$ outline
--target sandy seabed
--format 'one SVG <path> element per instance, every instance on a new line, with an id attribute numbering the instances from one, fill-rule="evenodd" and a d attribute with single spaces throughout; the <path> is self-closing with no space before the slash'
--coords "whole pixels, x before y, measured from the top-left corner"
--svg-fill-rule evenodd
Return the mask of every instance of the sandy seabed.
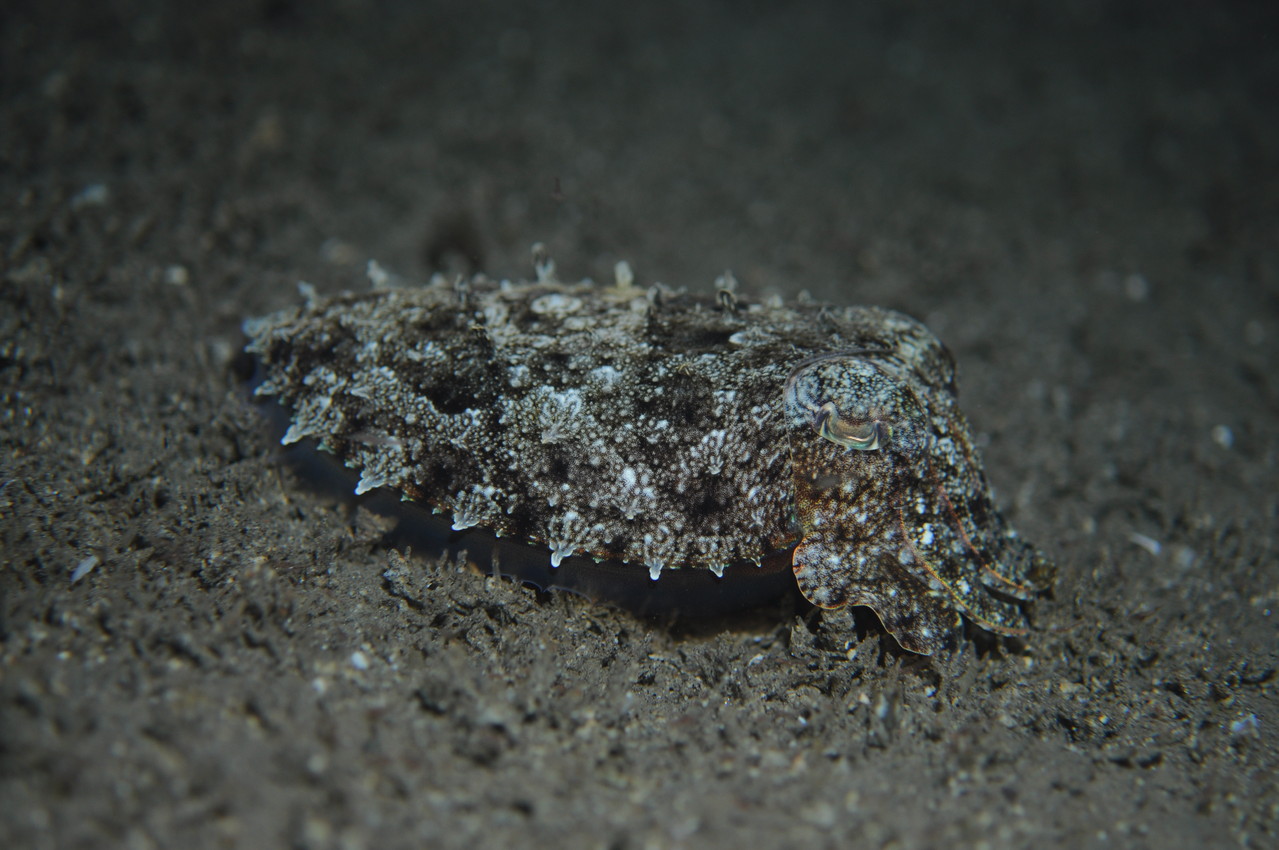
<path id="1" fill-rule="evenodd" d="M 323 847 L 1272 847 L 1279 843 L 1278 633 L 1279 429 L 1279 17 L 1270 3 L 1000 2 L 973 4 L 579 3 L 222 2 L 210 3 L 15 3 L 0 30 L 0 792 L 0 845 L 11 848 L 264 846 Z M 395 521 L 366 501 L 334 497 L 295 471 L 246 393 L 241 320 L 296 303 L 299 279 L 325 292 L 362 287 L 369 257 L 407 278 L 481 270 L 498 277 L 525 276 L 533 241 L 547 243 L 564 277 L 605 279 L 626 258 L 641 282 L 706 289 L 730 267 L 746 291 L 890 306 L 922 318 L 956 353 L 962 398 L 1004 510 L 1060 564 L 1055 594 L 1035 607 L 1037 632 L 1018 644 L 966 634 L 932 660 L 905 654 L 861 611 L 853 640 L 788 601 L 739 616 L 667 622 L 485 576 L 453 555 L 402 547 Z"/>

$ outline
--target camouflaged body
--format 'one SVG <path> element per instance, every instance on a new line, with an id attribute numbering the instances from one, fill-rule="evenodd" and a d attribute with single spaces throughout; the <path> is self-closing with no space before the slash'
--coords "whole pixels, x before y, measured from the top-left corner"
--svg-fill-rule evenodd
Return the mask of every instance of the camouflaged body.
<path id="1" fill-rule="evenodd" d="M 797 544 L 794 566 L 805 596 L 822 607 L 867 603 L 907 649 L 933 651 L 962 611 L 988 629 L 1011 634 L 1024 626 L 1016 600 L 1028 598 L 1042 578 L 1044 565 L 1006 526 L 996 511 L 955 397 L 953 360 L 923 324 L 891 310 L 694 295 L 622 285 L 494 282 L 479 276 L 461 285 L 437 278 L 428 286 L 343 294 L 245 323 L 265 378 L 256 393 L 276 396 L 293 411 L 285 443 L 311 436 L 361 474 L 357 492 L 388 486 L 451 516 L 455 530 L 474 526 L 546 546 L 551 564 L 577 554 L 635 564 L 656 578 L 664 568 L 722 568 Z M 883 446 L 855 451 L 822 436 L 833 415 L 851 423 L 879 415 Z M 821 423 L 814 418 L 813 393 L 831 395 Z"/>

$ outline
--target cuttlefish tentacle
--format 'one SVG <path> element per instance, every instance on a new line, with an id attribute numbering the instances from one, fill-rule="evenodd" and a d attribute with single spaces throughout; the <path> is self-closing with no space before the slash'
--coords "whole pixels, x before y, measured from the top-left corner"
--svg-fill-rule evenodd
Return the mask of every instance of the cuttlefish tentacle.
<path id="1" fill-rule="evenodd" d="M 1015 602 L 1033 595 L 1031 560 L 993 507 L 964 422 L 951 398 L 917 392 L 870 355 L 854 353 L 843 356 L 826 356 L 800 364 L 789 377 L 784 392 L 797 512 L 802 538 L 793 555 L 793 568 L 802 594 L 823 609 L 862 604 L 875 611 L 887 631 L 907 650 L 929 655 L 941 648 L 963 614 L 984 629 L 1009 636 L 1026 632 L 1025 615 Z"/>

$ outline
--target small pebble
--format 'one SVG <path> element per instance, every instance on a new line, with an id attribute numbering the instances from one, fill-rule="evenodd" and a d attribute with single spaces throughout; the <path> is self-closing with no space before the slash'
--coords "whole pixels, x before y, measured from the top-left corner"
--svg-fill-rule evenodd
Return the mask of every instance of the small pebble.
<path id="1" fill-rule="evenodd" d="M 101 562 L 97 555 L 91 555 L 81 560 L 74 569 L 71 574 L 70 581 L 73 584 L 77 583 L 85 577 Z"/>
<path id="2" fill-rule="evenodd" d="M 100 183 L 93 183 L 85 187 L 70 200 L 71 209 L 77 211 L 88 207 L 103 206 L 110 200 L 110 191 L 106 184 Z"/>
<path id="3" fill-rule="evenodd" d="M 1150 537 L 1133 531 L 1129 536 L 1129 541 L 1145 550 L 1153 556 L 1159 556 L 1162 550 L 1162 546 L 1160 542 Z"/>

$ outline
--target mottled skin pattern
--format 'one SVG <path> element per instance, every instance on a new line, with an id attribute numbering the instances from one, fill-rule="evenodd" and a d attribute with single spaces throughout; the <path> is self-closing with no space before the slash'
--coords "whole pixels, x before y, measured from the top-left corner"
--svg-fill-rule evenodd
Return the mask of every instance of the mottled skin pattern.
<path id="1" fill-rule="evenodd" d="M 937 339 L 914 319 L 880 308 L 750 302 L 729 294 L 698 296 L 628 285 L 562 284 L 546 273 L 537 283 L 496 283 L 481 277 L 459 284 L 436 278 L 430 286 L 344 294 L 245 323 L 264 375 L 257 394 L 278 396 L 294 415 L 285 443 L 312 436 L 362 475 L 357 492 L 386 485 L 451 516 L 456 530 L 474 526 L 547 546 L 552 565 L 573 554 L 633 563 L 655 578 L 666 568 L 707 568 L 719 574 L 729 562 L 761 560 L 767 553 L 795 545 L 794 569 L 805 597 L 818 606 L 869 605 L 903 647 L 923 654 L 938 650 L 963 614 L 983 628 L 1002 634 L 1020 634 L 1026 626 L 1016 600 L 1027 600 L 1051 578 L 1049 565 L 1010 531 L 995 509 L 955 397 L 953 359 Z"/>
<path id="2" fill-rule="evenodd" d="M 1025 632 L 1023 613 L 1010 599 L 1027 600 L 1051 578 L 1051 567 L 1032 547 L 1019 540 L 994 509 L 965 421 L 956 405 L 951 372 L 917 372 L 890 353 L 862 352 L 829 354 L 797 367 L 784 392 L 790 436 L 796 502 L 803 538 L 794 555 L 795 572 L 802 592 L 812 603 L 828 609 L 856 603 L 872 608 L 905 649 L 927 654 L 937 651 L 963 614 L 979 626 L 1004 635 Z"/>

